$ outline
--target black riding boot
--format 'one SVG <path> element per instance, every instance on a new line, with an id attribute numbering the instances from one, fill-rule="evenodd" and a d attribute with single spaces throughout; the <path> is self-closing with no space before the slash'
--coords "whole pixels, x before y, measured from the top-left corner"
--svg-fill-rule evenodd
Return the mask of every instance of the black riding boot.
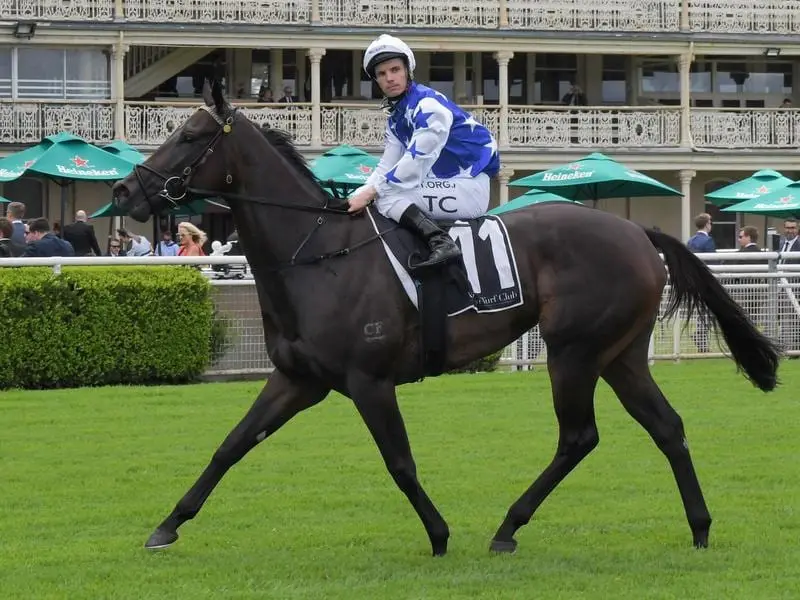
<path id="1" fill-rule="evenodd" d="M 427 243 L 431 251 L 429 258 L 425 261 L 413 265 L 414 268 L 427 267 L 450 261 L 461 256 L 461 250 L 448 234 L 441 229 L 416 205 L 410 205 L 402 215 L 399 222 L 401 226 L 415 233 Z"/>

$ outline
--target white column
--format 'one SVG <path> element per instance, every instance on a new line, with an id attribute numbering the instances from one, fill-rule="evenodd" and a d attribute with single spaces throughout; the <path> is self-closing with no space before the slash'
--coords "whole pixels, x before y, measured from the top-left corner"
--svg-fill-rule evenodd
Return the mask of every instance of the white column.
<path id="1" fill-rule="evenodd" d="M 505 205 L 508 201 L 509 192 L 508 185 L 514 174 L 514 169 L 511 168 L 504 164 L 503 164 L 498 172 L 499 186 L 499 205 Z"/>
<path id="2" fill-rule="evenodd" d="M 453 100 L 457 103 L 461 103 L 466 93 L 466 75 L 467 71 L 466 66 L 466 53 L 461 51 L 456 51 L 454 54 L 454 62 L 453 77 L 454 83 Z"/>
<path id="3" fill-rule="evenodd" d="M 472 52 L 472 68 L 473 96 L 478 97 L 483 97 L 483 80 L 482 57 L 482 52 Z M 483 104 L 482 100 L 475 100 L 476 103 Z"/>
<path id="4" fill-rule="evenodd" d="M 356 98 L 361 98 L 361 92 L 362 60 L 362 52 L 359 50 L 353 50 L 351 59 L 352 63 L 352 77 L 350 83 L 349 96 Z"/>
<path id="5" fill-rule="evenodd" d="M 273 92 L 273 96 L 276 100 L 283 95 L 283 49 L 272 49 L 270 52 L 269 79 L 269 86 Z"/>
<path id="6" fill-rule="evenodd" d="M 297 50 L 295 59 L 296 65 L 296 77 L 295 90 L 294 92 L 300 102 L 305 102 L 309 100 L 305 96 L 306 66 L 306 53 L 302 50 Z"/>
<path id="7" fill-rule="evenodd" d="M 321 146 L 321 89 L 320 66 L 321 60 L 327 51 L 322 48 L 313 48 L 308 50 L 308 55 L 311 67 L 311 91 L 312 113 L 312 133 L 311 146 L 317 148 Z"/>
<path id="8" fill-rule="evenodd" d="M 124 86 L 125 72 L 125 56 L 129 47 L 121 42 L 124 34 L 120 33 L 120 41 L 111 48 L 112 61 L 111 96 L 115 103 L 114 120 L 114 137 L 118 140 L 124 140 L 125 136 L 125 106 L 124 102 L 125 94 Z"/>
<path id="9" fill-rule="evenodd" d="M 692 219 L 691 208 L 691 183 L 697 172 L 693 170 L 682 170 L 678 173 L 681 185 L 682 200 L 681 203 L 681 241 L 686 242 L 691 235 L 691 223 Z"/>
<path id="10" fill-rule="evenodd" d="M 513 52 L 507 51 L 500 51 L 493 54 L 498 64 L 498 73 L 499 119 L 499 138 L 498 143 L 501 148 L 507 148 L 509 143 L 508 120 L 508 96 L 509 92 L 508 83 L 508 66 L 509 62 L 513 56 Z"/>
<path id="11" fill-rule="evenodd" d="M 680 139 L 682 147 L 691 147 L 692 142 L 690 125 L 691 109 L 690 103 L 691 97 L 691 87 L 690 70 L 692 59 L 691 53 L 687 52 L 680 55 L 679 60 L 679 74 L 681 111 L 681 134 Z"/>

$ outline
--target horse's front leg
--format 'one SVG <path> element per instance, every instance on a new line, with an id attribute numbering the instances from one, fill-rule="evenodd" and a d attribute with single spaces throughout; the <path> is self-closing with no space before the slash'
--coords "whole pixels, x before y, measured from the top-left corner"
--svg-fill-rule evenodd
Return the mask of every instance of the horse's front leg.
<path id="1" fill-rule="evenodd" d="M 214 454 L 209 464 L 196 482 L 177 504 L 172 512 L 158 527 L 145 544 L 146 549 L 159 549 L 171 545 L 178 537 L 177 529 L 186 521 L 193 518 L 199 511 L 208 497 L 227 471 L 241 459 L 249 450 L 272 434 L 299 412 L 320 402 L 329 393 L 329 388 L 307 379 L 303 381 L 291 379 L 277 370 L 270 375 L 267 383 L 245 416 L 229 434 Z"/>
<path id="2" fill-rule="evenodd" d="M 398 407 L 394 383 L 387 380 L 377 380 L 362 373 L 349 378 L 348 385 L 350 395 L 376 443 L 390 474 L 399 488 L 407 497 L 423 523 L 430 540 L 434 557 L 446 554 L 449 535 L 448 526 L 422 487 L 417 478 L 416 468 L 402 416 Z"/>

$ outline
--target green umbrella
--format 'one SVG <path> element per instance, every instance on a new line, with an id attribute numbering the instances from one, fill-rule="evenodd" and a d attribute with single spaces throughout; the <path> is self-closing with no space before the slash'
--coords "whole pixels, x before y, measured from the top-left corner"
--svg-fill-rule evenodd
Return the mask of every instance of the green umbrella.
<path id="1" fill-rule="evenodd" d="M 347 145 L 342 145 L 328 151 L 310 163 L 309 167 L 314 175 L 324 184 L 331 182 L 345 189 L 358 187 L 364 184 L 377 165 L 380 159 L 361 150 Z"/>
<path id="2" fill-rule="evenodd" d="M 550 191 L 571 200 L 596 200 L 610 198 L 656 196 L 682 196 L 680 192 L 646 175 L 626 167 L 622 164 L 600 153 L 593 153 L 573 163 L 561 166 L 513 181 L 509 185 L 528 187 Z"/>
<path id="3" fill-rule="evenodd" d="M 203 214 L 206 206 L 205 198 L 193 201 L 188 204 L 171 209 L 168 214 L 179 215 L 187 215 L 191 216 Z M 127 213 L 116 206 L 111 202 L 102 207 L 90 215 L 89 218 L 109 217 L 122 216 L 127 216 Z"/>
<path id="4" fill-rule="evenodd" d="M 0 196 L 0 203 L 9 203 L 12 201 L 10 200 L 9 200 L 4 197 Z"/>
<path id="5" fill-rule="evenodd" d="M 757 197 L 722 209 L 723 212 L 738 212 L 783 218 L 800 216 L 800 180 L 785 186 L 772 192 Z"/>
<path id="6" fill-rule="evenodd" d="M 496 215 L 530 206 L 536 204 L 550 202 L 565 202 L 576 203 L 576 202 L 555 194 L 538 190 L 532 190 L 524 194 L 507 203 L 494 208 L 486 213 Z"/>
<path id="7" fill-rule="evenodd" d="M 130 162 L 101 149 L 74 135 L 66 132 L 63 132 L 46 137 L 33 147 L 0 159 L 0 181 L 12 181 L 26 174 L 52 179 L 61 186 L 60 221 L 64 224 L 67 196 L 67 185 L 76 180 L 97 181 L 107 182 L 122 179 L 130 173 L 134 165 Z"/>
<path id="8" fill-rule="evenodd" d="M 145 160 L 145 156 L 134 147 L 122 140 L 118 140 L 102 147 L 103 150 L 111 153 L 136 165 L 141 163 Z"/>
<path id="9" fill-rule="evenodd" d="M 130 162 L 97 147 L 74 135 L 63 132 L 45 138 L 37 145 L 7 157 L 0 159 L 0 181 L 9 181 L 14 180 L 26 174 L 40 175 L 64 181 L 82 180 L 95 181 L 106 181 L 122 179 L 129 174 L 133 166 Z"/>
<path id="10" fill-rule="evenodd" d="M 747 178 L 731 184 L 705 195 L 708 201 L 720 207 L 759 197 L 785 187 L 792 183 L 791 179 L 774 170 L 760 170 Z"/>

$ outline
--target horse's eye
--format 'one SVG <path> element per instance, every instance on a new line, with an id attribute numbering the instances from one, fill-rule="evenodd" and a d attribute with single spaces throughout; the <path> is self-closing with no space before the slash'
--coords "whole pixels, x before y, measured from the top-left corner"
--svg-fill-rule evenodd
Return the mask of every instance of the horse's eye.
<path id="1" fill-rule="evenodd" d="M 193 134 L 189 132 L 184 131 L 183 133 L 182 131 L 180 138 L 179 137 L 179 142 L 184 143 L 189 143 L 193 142 L 195 138 Z"/>

